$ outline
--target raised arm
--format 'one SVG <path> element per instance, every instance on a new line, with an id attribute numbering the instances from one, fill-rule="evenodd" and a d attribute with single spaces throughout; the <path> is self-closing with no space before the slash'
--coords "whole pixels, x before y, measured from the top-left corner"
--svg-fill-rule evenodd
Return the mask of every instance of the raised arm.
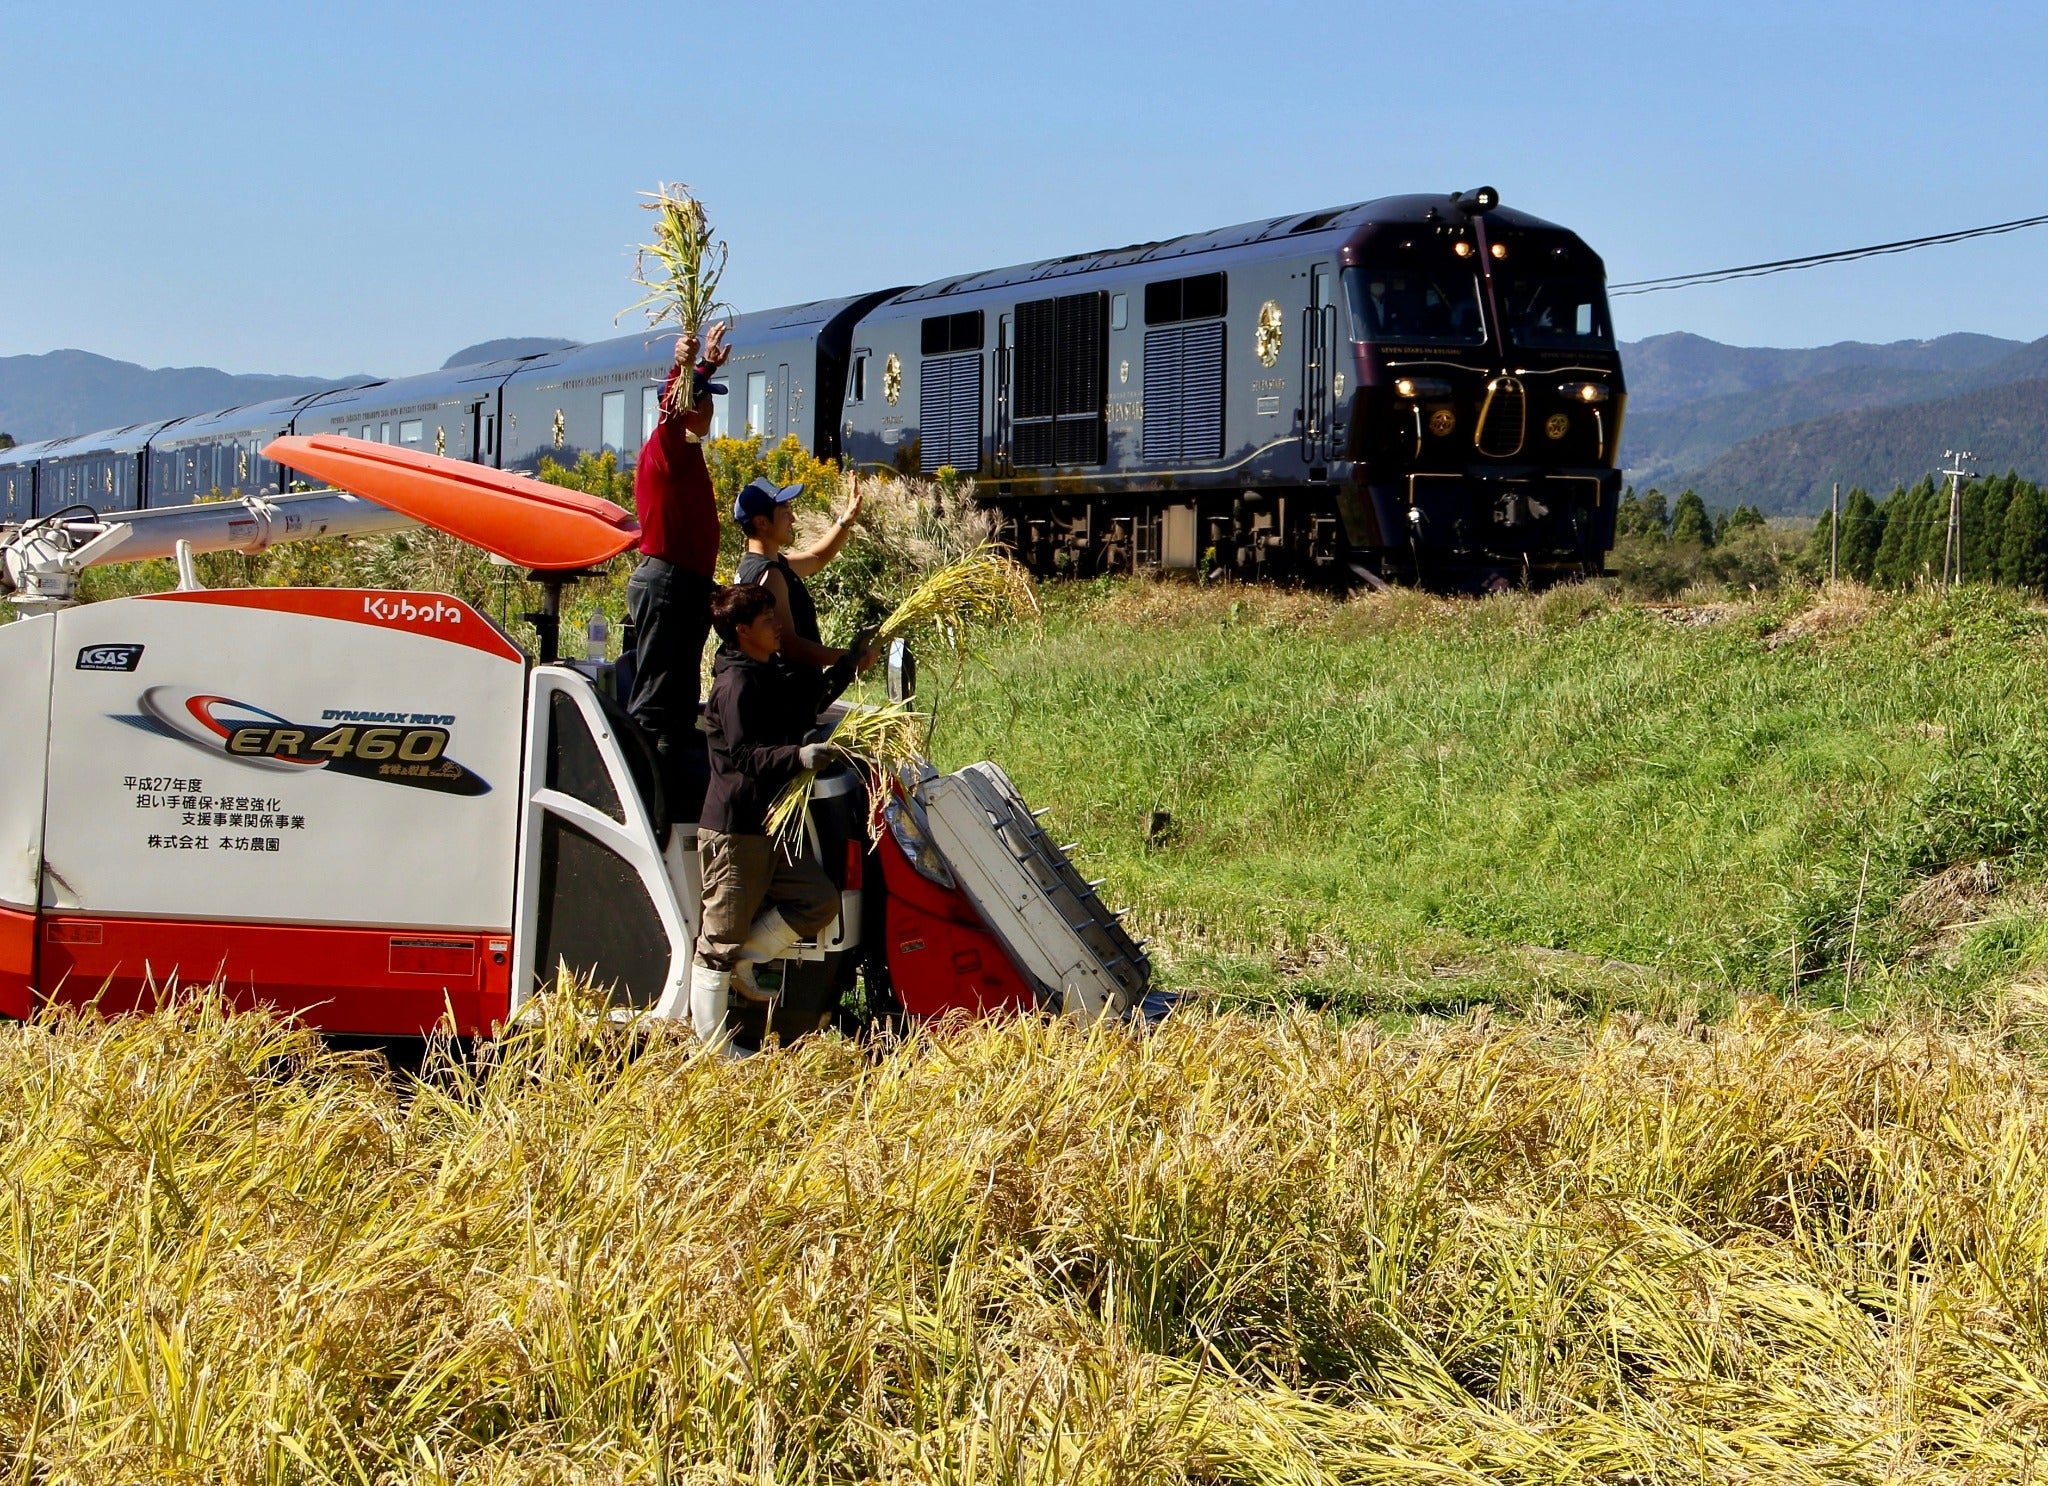
<path id="1" fill-rule="evenodd" d="M 821 539 L 805 549 L 784 554 L 792 569 L 801 577 L 809 577 L 824 567 L 841 551 L 862 507 L 862 496 L 858 469 L 848 469 L 849 500 L 846 511 L 835 519 Z"/>
<path id="2" fill-rule="evenodd" d="M 693 376 L 696 367 L 701 364 L 714 373 L 725 364 L 731 353 L 727 340 L 727 325 L 721 322 L 713 326 L 700 363 L 696 336 L 686 333 L 678 338 L 675 362 L 670 375 L 674 378 Z M 708 392 L 692 406 L 674 415 L 687 433 L 700 440 L 709 430 L 714 416 L 714 401 Z"/>

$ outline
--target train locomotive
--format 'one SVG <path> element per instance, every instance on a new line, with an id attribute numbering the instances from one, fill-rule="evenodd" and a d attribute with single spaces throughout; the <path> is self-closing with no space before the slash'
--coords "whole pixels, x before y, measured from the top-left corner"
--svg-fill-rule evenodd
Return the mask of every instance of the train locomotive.
<path id="1" fill-rule="evenodd" d="M 1409 195 L 736 317 L 715 432 L 797 440 L 813 454 L 869 469 L 969 477 L 1016 555 L 1042 574 L 1187 569 L 1259 580 L 1486 589 L 1598 573 L 1614 538 L 1625 383 L 1609 319 L 1601 259 L 1573 232 L 1502 205 L 1491 188 L 1445 195 Z M 295 477 L 261 452 L 277 436 L 337 433 L 518 471 L 607 449 L 629 463 L 652 425 L 673 337 L 639 334 L 534 356 L 335 388 L 301 398 L 0 451 L 0 526 L 80 505 L 110 513 L 291 488 Z"/>

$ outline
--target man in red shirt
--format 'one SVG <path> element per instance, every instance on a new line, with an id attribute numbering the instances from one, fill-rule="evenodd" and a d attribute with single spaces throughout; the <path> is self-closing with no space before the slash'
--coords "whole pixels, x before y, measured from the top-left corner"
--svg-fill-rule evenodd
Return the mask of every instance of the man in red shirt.
<path id="1" fill-rule="evenodd" d="M 694 820 L 703 780 L 691 789 L 684 757 L 702 751 L 696 732 L 701 686 L 701 656 L 710 628 L 709 605 L 719 547 L 717 500 L 699 440 L 710 430 L 714 394 L 726 391 L 710 379 L 730 354 L 724 323 L 713 327 L 700 362 L 695 335 L 679 336 L 675 361 L 663 385 L 658 423 L 643 447 L 633 476 L 642 558 L 627 586 L 627 610 L 635 632 L 635 679 L 627 710 L 648 735 L 661 758 L 663 782 L 675 820 Z M 680 376 L 692 376 L 690 406 L 671 408 L 671 387 Z"/>

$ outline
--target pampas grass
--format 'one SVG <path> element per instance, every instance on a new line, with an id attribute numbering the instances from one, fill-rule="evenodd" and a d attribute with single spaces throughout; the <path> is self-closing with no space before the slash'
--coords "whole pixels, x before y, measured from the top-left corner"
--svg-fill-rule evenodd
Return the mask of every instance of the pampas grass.
<path id="1" fill-rule="evenodd" d="M 567 987 L 487 1057 L 404 1084 L 280 1021 L 202 1003 L 104 1022 L 78 1014 L 0 1031 L 0 1459 L 19 1482 L 986 1483 L 1786 1483 L 2025 1483 L 2048 1460 L 2048 1334 L 2040 1276 L 2048 1256 L 2048 1075 L 1981 1032 L 1914 1022 L 1866 1033 L 1751 1002 L 1724 1025 L 1683 1033 L 1646 1024 L 1426 1022 L 1404 1035 L 1317 1018 L 1179 1014 L 1148 1035 L 1024 1018 L 923 1032 L 886 1055 L 826 1036 L 737 1063 L 702 1055 L 685 1029 L 606 1029 Z"/>

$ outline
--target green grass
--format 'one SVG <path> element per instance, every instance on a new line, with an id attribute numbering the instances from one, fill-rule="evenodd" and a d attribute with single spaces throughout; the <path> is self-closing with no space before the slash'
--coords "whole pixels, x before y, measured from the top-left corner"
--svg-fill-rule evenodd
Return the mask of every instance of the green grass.
<path id="1" fill-rule="evenodd" d="M 1903 1001 L 1961 1011 L 2048 959 L 2048 804 L 2048 615 L 2007 590 L 1880 596 L 1857 588 L 1658 608 L 1594 586 L 1458 603 L 1407 593 L 1348 599 L 1161 581 L 1049 585 L 1045 627 L 996 637 L 963 673 L 924 645 L 941 765 L 993 757 L 1092 855 L 1084 861 L 1152 935 L 1161 982 L 1219 1004 L 1306 1003 L 1389 1020 L 1487 1005 L 1718 1013 L 1743 991 L 1862 1011 Z M 202 560 L 211 582 L 372 583 L 442 589 L 514 616 L 538 599 L 451 538 L 413 534 Z M 828 639 L 871 617 L 967 537 L 934 543 L 929 502 L 897 489 L 871 499 L 870 528 L 820 584 Z M 578 655 L 589 609 L 623 612 L 624 559 L 602 581 L 569 590 L 563 650 Z M 167 586 L 168 563 L 89 574 L 93 597 Z M 1153 810 L 1174 819 L 1163 842 L 1146 835 Z"/>
<path id="2" fill-rule="evenodd" d="M 1628 605 L 1587 589 L 1455 604 L 1409 594 L 1336 600 L 1166 584 L 1055 588 L 1042 634 L 1013 634 L 988 652 L 988 665 L 931 685 L 941 766 L 997 758 L 1152 934 L 1165 982 L 1226 1001 L 1297 999 L 1395 1017 L 1483 1002 L 1712 1011 L 1743 990 L 1860 1007 L 1905 996 L 1959 1008 L 2048 953 L 2038 901 L 2048 800 L 2048 617 L 2013 595 L 1979 590 L 1891 599 L 1856 592 L 1669 610 Z M 1154 844 L 1146 825 L 1152 810 L 1171 812 L 1172 833 Z"/>

